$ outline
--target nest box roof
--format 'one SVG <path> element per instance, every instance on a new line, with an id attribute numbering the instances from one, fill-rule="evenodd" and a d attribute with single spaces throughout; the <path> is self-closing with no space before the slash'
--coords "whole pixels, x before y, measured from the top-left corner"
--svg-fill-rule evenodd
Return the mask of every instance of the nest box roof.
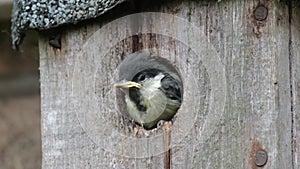
<path id="1" fill-rule="evenodd" d="M 119 4 L 126 0 L 14 0 L 14 3 L 12 17 L 12 43 L 14 47 L 17 47 L 20 43 L 25 34 L 26 29 L 37 29 L 41 30 L 59 26 L 60 25 L 68 23 L 76 23 L 83 20 L 97 17 L 101 15 L 114 7 Z"/>

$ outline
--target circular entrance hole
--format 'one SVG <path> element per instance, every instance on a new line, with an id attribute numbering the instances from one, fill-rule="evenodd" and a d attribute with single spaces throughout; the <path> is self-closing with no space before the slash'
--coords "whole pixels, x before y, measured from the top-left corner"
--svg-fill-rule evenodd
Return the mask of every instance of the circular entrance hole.
<path id="1" fill-rule="evenodd" d="M 120 112 L 132 119 L 137 124 L 148 130 L 155 128 L 167 121 L 172 120 L 177 111 L 180 107 L 182 102 L 183 90 L 182 81 L 179 73 L 176 69 L 174 65 L 170 63 L 167 59 L 157 56 L 152 56 L 145 52 L 136 52 L 126 57 L 121 63 L 119 67 L 119 80 L 120 82 L 115 85 L 121 90 L 117 90 L 117 98 Z"/>

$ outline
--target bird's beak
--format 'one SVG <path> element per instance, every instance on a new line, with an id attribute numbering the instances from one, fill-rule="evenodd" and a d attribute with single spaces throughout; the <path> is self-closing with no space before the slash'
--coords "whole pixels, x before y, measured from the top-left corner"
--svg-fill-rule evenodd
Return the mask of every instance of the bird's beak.
<path id="1" fill-rule="evenodd" d="M 131 81 L 125 81 L 127 82 L 122 82 L 115 84 L 115 87 L 122 88 L 128 88 L 135 87 L 139 89 L 143 86 L 142 85 L 138 83 Z"/>

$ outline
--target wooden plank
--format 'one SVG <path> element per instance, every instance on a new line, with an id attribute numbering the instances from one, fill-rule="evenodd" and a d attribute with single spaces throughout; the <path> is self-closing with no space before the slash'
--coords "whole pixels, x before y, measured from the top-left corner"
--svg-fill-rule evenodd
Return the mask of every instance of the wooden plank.
<path id="1" fill-rule="evenodd" d="M 205 34 L 207 34 L 207 43 L 212 43 L 216 48 L 226 67 L 227 93 L 227 103 L 224 114 L 224 119 L 215 128 L 211 128 L 215 133 L 203 143 L 199 141 L 199 136 L 191 136 L 190 140 L 180 148 L 179 152 L 173 154 L 173 160 L 180 158 L 184 161 L 188 161 L 196 166 L 200 168 L 257 168 L 253 162 L 256 151 L 262 149 L 268 152 L 269 158 L 267 165 L 270 168 L 292 168 L 291 159 L 291 149 L 290 145 L 291 137 L 291 121 L 289 85 L 289 61 L 287 56 L 289 55 L 288 38 L 288 9 L 285 4 L 276 2 L 271 3 L 255 1 L 221 1 L 221 3 L 214 3 L 200 4 L 196 2 L 182 3 L 177 9 L 182 9 L 175 13 L 181 17 L 186 17 L 199 27 L 204 27 Z M 253 12 L 258 4 L 264 4 L 268 7 L 269 13 L 266 21 L 260 22 L 254 20 Z M 167 6 L 162 11 L 172 13 L 173 8 Z M 201 128 L 195 127 L 194 131 L 201 131 Z"/>
<path id="2" fill-rule="evenodd" d="M 300 123 L 299 119 L 300 113 L 300 2 L 294 1 L 292 2 L 291 3 L 290 16 L 291 28 L 290 26 L 291 32 L 291 36 L 290 47 L 291 51 L 290 55 L 291 69 L 291 74 L 292 80 L 291 78 L 292 94 L 292 107 L 293 117 L 292 121 L 293 125 L 293 131 L 292 129 L 293 134 L 292 147 L 294 168 L 300 168 L 300 151 L 299 153 L 300 146 L 299 141 L 300 143 L 299 137 L 300 139 Z"/>
<path id="3" fill-rule="evenodd" d="M 43 168 L 137 168 L 159 168 L 163 166 L 164 156 L 159 154 L 148 158 L 128 158 L 120 156 L 114 150 L 104 147 L 100 144 L 102 135 L 90 135 L 90 130 L 103 130 L 96 124 L 90 128 L 84 128 L 80 116 L 81 115 L 85 116 L 86 112 L 84 111 L 77 112 L 77 106 L 87 108 L 90 101 L 81 103 L 81 98 L 74 100 L 73 96 L 79 94 L 85 90 L 76 88 L 76 82 L 82 84 L 89 84 L 93 82 L 93 79 L 82 83 L 83 79 L 74 79 L 83 74 L 74 74 L 84 67 L 78 67 L 74 68 L 74 65 L 85 65 L 94 71 L 97 67 L 90 67 L 90 64 L 94 62 L 99 63 L 91 56 L 84 59 L 77 59 L 84 56 L 78 56 L 77 52 L 81 50 L 83 45 L 87 38 L 93 34 L 94 27 L 99 27 L 99 25 L 93 25 L 87 29 L 92 31 L 87 33 L 86 28 L 81 28 L 73 30 L 69 29 L 67 33 L 62 35 L 62 46 L 61 50 L 51 47 L 48 43 L 48 32 L 41 35 L 40 44 L 41 51 L 40 52 L 42 104 L 41 102 L 42 116 Z M 110 72 L 115 70 L 114 66 L 123 51 L 122 49 L 118 51 L 111 50 L 108 56 L 113 56 L 112 59 L 102 59 L 96 79 L 100 82 L 99 94 L 105 94 L 100 98 L 105 103 L 107 97 L 106 93 L 101 93 L 103 82 L 106 82 Z M 121 124 L 122 119 L 115 117 L 119 114 L 112 115 L 106 115 L 104 119 L 115 126 L 111 129 L 107 129 L 106 133 L 110 134 L 115 129 L 125 128 Z M 144 149 L 143 145 L 132 145 L 124 140 L 111 140 L 111 145 L 115 144 L 119 144 L 132 147 L 133 146 L 137 149 Z M 92 120 L 86 123 L 93 123 L 93 117 L 82 117 Z M 108 111 L 94 111 L 105 115 Z M 89 101 L 92 98 L 91 93 L 87 95 Z M 133 49 L 128 42 L 129 49 Z M 87 79 L 92 76 L 86 75 Z M 92 51 L 97 54 L 97 50 Z M 120 45 L 124 46 L 123 41 Z M 128 129 L 132 133 L 132 129 Z M 98 90 L 96 85 L 96 92 Z M 105 104 L 100 106 L 106 106 Z"/>
<path id="4" fill-rule="evenodd" d="M 140 4 L 141 11 L 154 11 L 172 14 L 159 16 L 154 14 L 137 15 L 102 26 L 100 22 L 74 28 L 68 27 L 62 36 L 62 50 L 55 49 L 48 44 L 49 34 L 42 34 L 40 40 L 42 112 L 43 168 L 222 168 L 258 168 L 253 161 L 258 150 L 266 150 L 268 157 L 267 168 L 293 168 L 291 138 L 292 121 L 291 102 L 289 47 L 289 14 L 288 5 L 278 1 L 254 1 L 241 0 L 215 2 L 177 1 L 165 2 L 161 5 L 152 6 Z M 150 131 L 136 130 L 120 111 L 122 104 L 113 86 L 114 82 L 118 80 L 118 66 L 129 53 L 146 49 L 150 54 L 164 57 L 178 68 L 184 83 L 184 96 L 182 104 L 170 133 L 165 129 Z M 265 21 L 256 21 L 253 12 L 260 3 L 268 8 L 268 15 Z M 293 88 L 294 104 L 299 101 L 295 94 L 299 89 Z M 190 25 L 183 19 L 171 17 L 173 14 L 193 23 Z M 299 77 L 293 82 L 297 85 Z"/>
<path id="5" fill-rule="evenodd" d="M 291 131 L 292 123 L 290 119 L 292 118 L 291 105 L 291 98 L 290 73 L 290 63 L 288 57 L 290 53 L 288 42 L 290 37 L 286 35 L 288 35 L 290 31 L 289 28 L 289 21 L 288 6 L 284 3 L 279 1 L 276 3 L 276 7 L 273 13 L 273 23 L 269 28 L 274 28 L 271 33 L 275 35 L 275 39 L 271 45 L 274 50 L 273 56 L 275 56 L 275 67 L 276 75 L 275 79 L 278 81 L 273 81 L 273 85 L 275 85 L 275 91 L 277 92 L 275 96 L 275 110 L 277 113 L 277 117 L 274 124 L 269 128 L 275 128 L 276 130 L 274 139 L 277 139 L 277 144 L 273 144 L 275 140 L 269 140 L 273 145 L 270 150 L 276 147 L 277 151 L 271 150 L 276 154 L 274 160 L 277 162 L 274 162 L 274 167 L 293 168 L 293 165 L 291 161 L 292 157 L 293 156 L 289 154 L 292 152 L 291 145 L 291 140 L 292 136 Z M 270 118 L 274 118 L 272 115 Z"/>

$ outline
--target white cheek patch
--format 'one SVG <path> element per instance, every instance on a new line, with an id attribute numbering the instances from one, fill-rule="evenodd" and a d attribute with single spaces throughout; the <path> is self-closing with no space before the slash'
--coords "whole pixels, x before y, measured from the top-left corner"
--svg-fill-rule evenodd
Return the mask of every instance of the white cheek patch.
<path id="1" fill-rule="evenodd" d="M 161 79 L 166 75 L 164 75 L 160 73 L 161 74 L 159 74 L 153 78 L 148 79 L 144 81 L 142 85 L 144 86 L 140 89 L 141 94 L 145 97 L 150 99 L 154 97 L 158 91 L 161 92 L 159 88 L 161 87 Z"/>

